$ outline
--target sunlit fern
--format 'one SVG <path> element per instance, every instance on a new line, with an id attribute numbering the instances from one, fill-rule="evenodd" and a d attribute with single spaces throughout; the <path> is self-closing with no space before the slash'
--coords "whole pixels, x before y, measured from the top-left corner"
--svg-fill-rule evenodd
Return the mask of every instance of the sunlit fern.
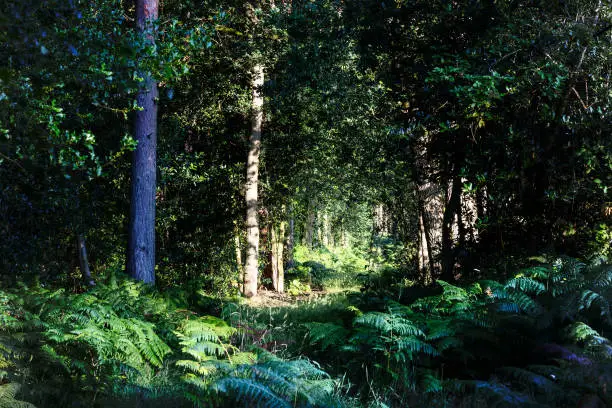
<path id="1" fill-rule="evenodd" d="M 178 361 L 177 365 L 187 371 L 183 378 L 193 389 L 190 398 L 196 405 L 203 406 L 210 404 L 233 406 L 237 405 L 258 407 L 325 407 L 333 405 L 334 383 L 325 372 L 308 360 L 285 361 L 269 353 L 260 350 L 258 355 L 241 351 L 228 342 L 235 330 L 220 319 L 208 316 L 202 318 L 185 320 L 176 331 L 184 354 L 189 357 Z"/>

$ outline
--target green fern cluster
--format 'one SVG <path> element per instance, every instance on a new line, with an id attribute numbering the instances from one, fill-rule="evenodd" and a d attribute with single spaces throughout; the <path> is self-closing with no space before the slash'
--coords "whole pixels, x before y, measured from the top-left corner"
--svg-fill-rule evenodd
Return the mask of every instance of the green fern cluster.
<path id="1" fill-rule="evenodd" d="M 608 402 L 604 394 L 607 382 L 601 380 L 612 356 L 612 343 L 600 333 L 611 331 L 609 303 L 612 278 L 612 267 L 602 264 L 587 265 L 572 258 L 559 258 L 550 263 L 526 269 L 504 283 L 486 279 L 463 288 L 439 280 L 440 294 L 419 299 L 408 306 L 387 300 L 384 310 L 362 311 L 353 307 L 356 316 L 350 325 L 323 320 L 302 325 L 308 330 L 306 351 L 315 350 L 317 356 L 330 355 L 329 360 L 341 358 L 342 365 L 362 393 L 377 394 L 379 400 L 391 405 L 430 404 L 437 406 L 471 401 L 472 406 L 568 406 L 575 405 L 582 396 L 593 394 Z M 551 348 L 565 350 L 561 355 L 546 354 L 546 344 L 552 344 Z M 581 373 L 581 379 L 574 373 Z"/>
<path id="2" fill-rule="evenodd" d="M 0 320 L 2 324 L 0 331 L 0 368 L 9 380 L 30 383 L 23 391 L 33 400 L 42 401 L 48 406 L 67 404 L 67 399 L 80 400 L 86 405 L 96 398 L 133 392 L 141 394 L 151 392 L 158 375 L 171 351 L 169 343 L 175 338 L 166 334 L 182 316 L 162 299 L 155 296 L 146 286 L 126 280 L 121 282 L 112 281 L 107 285 L 101 283 L 90 292 L 71 294 L 62 289 L 54 290 L 38 285 L 27 287 L 23 286 L 10 291 L 0 291 Z"/>
<path id="3" fill-rule="evenodd" d="M 182 379 L 191 386 L 190 400 L 198 406 L 233 406 L 274 407 L 325 407 L 332 406 L 333 400 L 334 383 L 326 373 L 307 360 L 286 361 L 262 350 L 257 353 L 243 352 L 231 344 L 229 339 L 237 332 L 223 320 L 209 316 L 199 318 L 184 320 L 175 333 L 180 340 L 181 349 L 186 358 L 177 361 L 176 364 L 187 371 Z"/>

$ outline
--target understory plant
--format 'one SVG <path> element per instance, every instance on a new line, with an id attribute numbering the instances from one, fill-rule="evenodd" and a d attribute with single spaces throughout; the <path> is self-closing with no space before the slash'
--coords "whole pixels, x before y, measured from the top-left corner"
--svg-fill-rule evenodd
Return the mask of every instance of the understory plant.
<path id="1" fill-rule="evenodd" d="M 573 258 L 560 257 L 549 263 L 535 266 L 521 271 L 505 282 L 486 280 L 462 287 L 438 280 L 439 294 L 419 299 L 407 305 L 388 300 L 379 308 L 371 310 L 371 302 L 364 303 L 370 310 L 350 307 L 355 316 L 349 324 L 324 319 L 304 324 L 308 340 L 302 351 L 322 361 L 335 361 L 340 367 L 335 372 L 346 372 L 355 386 L 354 390 L 365 399 L 391 406 L 429 404 L 441 406 L 575 406 L 581 399 L 592 398 L 607 404 L 611 401 L 607 392 L 612 348 L 609 340 L 602 334 L 612 329 L 609 306 L 612 266 L 602 263 L 587 265 Z"/>

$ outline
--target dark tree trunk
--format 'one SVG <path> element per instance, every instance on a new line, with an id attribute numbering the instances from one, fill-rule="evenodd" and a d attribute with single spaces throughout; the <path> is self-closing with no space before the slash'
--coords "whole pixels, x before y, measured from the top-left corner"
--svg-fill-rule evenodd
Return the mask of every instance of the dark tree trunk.
<path id="1" fill-rule="evenodd" d="M 155 212 L 156 178 L 157 113 L 157 103 L 158 93 L 157 84 L 148 72 L 140 72 L 144 80 L 142 86 L 137 95 L 137 102 L 141 110 L 137 111 L 135 116 L 134 135 L 138 143 L 133 155 L 130 220 L 127 262 L 127 271 L 133 278 L 153 285 L 155 281 Z M 137 26 L 139 31 L 150 44 L 154 43 L 154 29 L 153 22 L 158 18 L 158 0 L 136 0 L 136 8 Z"/>
<path id="2" fill-rule="evenodd" d="M 289 233 L 287 238 L 286 249 L 287 254 L 285 259 L 287 259 L 286 264 L 287 269 L 290 269 L 294 267 L 294 259 L 293 254 L 295 239 L 295 221 L 294 221 L 292 209 L 290 207 L 289 214 L 290 217 L 289 222 Z"/>
<path id="3" fill-rule="evenodd" d="M 83 234 L 78 234 L 77 239 L 77 244 L 79 259 L 79 266 L 82 274 L 82 278 L 84 283 L 89 286 L 96 286 L 95 282 L 91 275 L 87 254 L 85 238 Z"/>
<path id="4" fill-rule="evenodd" d="M 451 193 L 444 212 L 442 230 L 442 279 L 451 282 L 454 280 L 454 271 L 455 255 L 453 235 L 453 226 L 456 215 L 458 215 L 461 209 L 461 189 L 462 185 L 460 177 L 455 177 L 452 182 Z"/>

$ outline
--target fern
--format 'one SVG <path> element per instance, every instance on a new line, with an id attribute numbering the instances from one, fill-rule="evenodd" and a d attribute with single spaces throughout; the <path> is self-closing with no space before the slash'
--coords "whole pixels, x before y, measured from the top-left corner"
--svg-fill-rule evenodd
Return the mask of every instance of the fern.
<path id="1" fill-rule="evenodd" d="M 333 397 L 335 384 L 328 375 L 310 361 L 304 359 L 291 361 L 284 361 L 264 354 L 257 364 L 237 366 L 229 375 L 216 382 L 213 387 L 217 392 L 246 406 L 271 407 L 329 407 L 337 405 Z"/>
<path id="2" fill-rule="evenodd" d="M 0 386 L 0 408 L 36 408 L 35 405 L 28 402 L 17 400 L 16 398 L 21 388 L 21 385 L 16 383 L 8 383 Z"/>
<path id="3" fill-rule="evenodd" d="M 444 388 L 444 384 L 443 382 L 434 371 L 430 370 L 424 370 L 420 372 L 419 385 L 420 391 L 426 394 L 434 393 L 438 393 L 442 392 Z"/>
<path id="4" fill-rule="evenodd" d="M 510 289 L 509 288 L 520 291 L 527 294 L 538 295 L 546 291 L 546 289 L 544 284 L 534 279 L 527 277 L 523 276 L 519 276 L 510 280 L 505 284 L 506 289 Z"/>
<path id="5" fill-rule="evenodd" d="M 321 350 L 324 351 L 330 348 L 337 348 L 345 344 L 348 337 L 349 331 L 342 326 L 332 323 L 323 323 L 313 322 L 304 324 L 304 326 L 308 331 L 309 340 L 311 345 L 319 345 Z"/>

